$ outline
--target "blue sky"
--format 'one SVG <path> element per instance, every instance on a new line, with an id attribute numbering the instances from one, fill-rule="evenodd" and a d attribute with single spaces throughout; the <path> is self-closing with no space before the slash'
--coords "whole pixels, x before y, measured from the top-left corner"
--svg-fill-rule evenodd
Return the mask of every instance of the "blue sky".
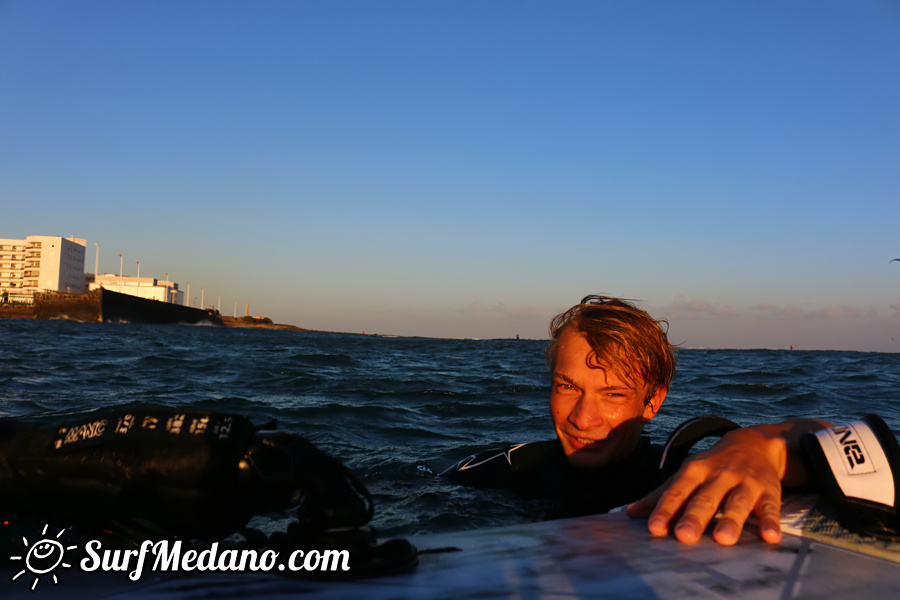
<path id="1" fill-rule="evenodd" d="M 313 2 L 0 0 L 0 236 L 69 235 L 88 239 L 87 270 L 93 272 L 95 243 L 100 243 L 100 272 L 117 273 L 122 252 L 126 274 L 169 278 L 229 314 L 250 302 L 251 313 L 310 328 L 400 335 L 544 338 L 549 317 L 593 292 L 639 299 L 656 316 L 669 318 L 672 341 L 688 347 L 763 347 L 900 351 L 900 262 L 900 181 L 900 5 L 891 1 L 702 2 L 324 1 Z"/>

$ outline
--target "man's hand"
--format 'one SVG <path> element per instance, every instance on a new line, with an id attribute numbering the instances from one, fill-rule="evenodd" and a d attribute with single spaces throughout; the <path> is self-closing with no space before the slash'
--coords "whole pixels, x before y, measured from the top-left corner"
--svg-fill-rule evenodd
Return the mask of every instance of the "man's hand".
<path id="1" fill-rule="evenodd" d="M 713 531 L 713 537 L 719 544 L 730 545 L 736 543 L 748 518 L 754 514 L 759 522 L 760 536 L 765 542 L 778 543 L 781 539 L 780 518 L 782 485 L 803 485 L 807 479 L 798 450 L 800 436 L 807 431 L 814 431 L 830 426 L 824 422 L 811 419 L 799 419 L 776 425 L 759 425 L 729 432 L 711 449 L 688 458 L 683 466 L 668 482 L 646 497 L 630 505 L 627 510 L 629 516 L 637 518 L 649 516 L 648 527 L 652 535 L 665 536 L 674 527 L 675 538 L 684 543 L 696 543 L 721 507 L 722 513 Z"/>

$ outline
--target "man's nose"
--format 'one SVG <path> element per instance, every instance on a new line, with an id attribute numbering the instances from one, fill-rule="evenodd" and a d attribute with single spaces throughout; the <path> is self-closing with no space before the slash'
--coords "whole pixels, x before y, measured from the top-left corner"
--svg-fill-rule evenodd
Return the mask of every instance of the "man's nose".
<path id="1" fill-rule="evenodd" d="M 600 414 L 596 403 L 591 401 L 582 395 L 576 402 L 571 411 L 568 418 L 569 422 L 580 430 L 584 431 L 603 425 L 603 419 L 601 414 Z"/>

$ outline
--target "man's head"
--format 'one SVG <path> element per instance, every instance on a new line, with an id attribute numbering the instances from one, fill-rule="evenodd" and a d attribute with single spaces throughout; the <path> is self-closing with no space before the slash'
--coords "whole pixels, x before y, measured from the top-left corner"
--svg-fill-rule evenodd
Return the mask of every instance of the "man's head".
<path id="1" fill-rule="evenodd" d="M 588 296 L 578 305 L 554 318 L 550 327 L 551 342 L 546 355 L 552 374 L 551 412 L 559 439 L 570 463 L 584 467 L 599 467 L 621 460 L 633 451 L 639 440 L 644 423 L 654 417 L 664 399 L 675 370 L 674 351 L 660 322 L 627 301 L 603 296 Z"/>

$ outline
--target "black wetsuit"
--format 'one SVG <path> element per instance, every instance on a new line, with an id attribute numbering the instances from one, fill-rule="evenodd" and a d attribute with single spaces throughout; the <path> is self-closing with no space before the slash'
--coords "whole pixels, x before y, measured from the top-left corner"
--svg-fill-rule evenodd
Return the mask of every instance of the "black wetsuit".
<path id="1" fill-rule="evenodd" d="M 490 450 L 468 458 L 442 473 L 442 477 L 461 485 L 489 489 L 508 489 L 526 498 L 548 498 L 554 501 L 553 517 L 567 517 L 603 513 L 641 498 L 660 484 L 659 464 L 663 447 L 651 443 L 648 438 L 642 437 L 637 449 L 623 460 L 607 467 L 595 468 L 577 468 L 568 463 L 558 439 L 511 446 L 503 449 Z"/>
<path id="2" fill-rule="evenodd" d="M 638 500 L 656 488 L 678 469 L 695 442 L 707 436 L 720 436 L 737 425 L 729 421 L 715 417 L 700 417 L 686 422 L 674 430 L 665 446 L 652 443 L 649 438 L 642 436 L 637 447 L 630 455 L 614 464 L 597 468 L 580 468 L 569 464 L 558 439 L 514 445 L 503 448 L 485 451 L 467 458 L 443 472 L 441 476 L 457 484 L 476 488 L 509 490 L 525 498 L 543 498 L 553 500 L 554 508 L 548 518 L 570 517 L 603 513 Z"/>

